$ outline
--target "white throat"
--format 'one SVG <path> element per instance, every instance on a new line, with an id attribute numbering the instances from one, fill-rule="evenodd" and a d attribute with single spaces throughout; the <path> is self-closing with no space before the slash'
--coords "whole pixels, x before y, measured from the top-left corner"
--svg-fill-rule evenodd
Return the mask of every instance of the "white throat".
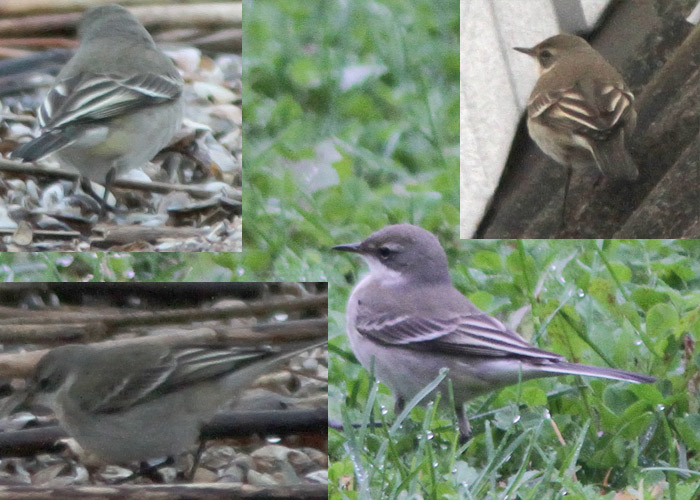
<path id="1" fill-rule="evenodd" d="M 406 282 L 405 277 L 399 272 L 389 268 L 379 261 L 368 256 L 365 260 L 366 260 L 370 269 L 369 279 L 378 282 L 383 286 L 393 286 Z"/>

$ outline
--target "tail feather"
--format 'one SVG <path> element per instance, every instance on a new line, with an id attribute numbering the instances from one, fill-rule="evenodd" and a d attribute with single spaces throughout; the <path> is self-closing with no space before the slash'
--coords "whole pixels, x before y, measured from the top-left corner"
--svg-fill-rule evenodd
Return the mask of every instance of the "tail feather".
<path id="1" fill-rule="evenodd" d="M 625 147 L 624 132 L 621 132 L 605 141 L 591 141 L 591 147 L 592 153 L 599 168 L 604 175 L 617 180 L 633 181 L 637 179 L 639 175 L 638 167 Z"/>
<path id="2" fill-rule="evenodd" d="M 635 383 L 652 383 L 656 381 L 655 377 L 651 376 L 623 370 L 572 363 L 564 362 L 559 362 L 537 367 L 549 373 L 568 374 L 597 377 L 615 380 L 620 380 Z"/>
<path id="3" fill-rule="evenodd" d="M 34 162 L 50 154 L 63 148 L 73 141 L 73 138 L 58 129 L 53 129 L 45 132 L 37 138 L 25 144 L 14 150 L 11 154 L 11 158 L 16 159 L 20 159 L 26 162 Z"/>

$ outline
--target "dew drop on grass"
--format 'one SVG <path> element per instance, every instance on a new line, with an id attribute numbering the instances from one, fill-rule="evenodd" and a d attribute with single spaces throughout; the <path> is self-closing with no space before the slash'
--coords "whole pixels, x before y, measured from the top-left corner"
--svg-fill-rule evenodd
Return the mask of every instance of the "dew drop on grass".
<path id="1" fill-rule="evenodd" d="M 58 266 L 66 267 L 72 264 L 74 259 L 72 256 L 68 255 L 64 256 L 62 256 L 57 258 L 55 262 Z"/>

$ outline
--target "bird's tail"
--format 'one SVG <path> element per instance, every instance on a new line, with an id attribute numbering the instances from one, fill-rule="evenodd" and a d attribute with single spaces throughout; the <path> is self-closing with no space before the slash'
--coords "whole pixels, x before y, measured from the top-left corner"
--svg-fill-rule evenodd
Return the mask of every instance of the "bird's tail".
<path id="1" fill-rule="evenodd" d="M 22 145 L 13 151 L 10 156 L 13 159 L 19 159 L 25 162 L 33 162 L 39 160 L 44 157 L 67 146 L 73 139 L 67 134 L 60 130 L 56 129 L 45 132 L 37 138 L 29 142 Z"/>
<path id="2" fill-rule="evenodd" d="M 557 362 L 552 364 L 542 365 L 538 367 L 544 371 L 551 373 L 579 375 L 626 381 L 634 383 L 652 383 L 656 381 L 655 377 L 651 376 L 623 370 L 572 363 L 564 362 Z"/>
<path id="3" fill-rule="evenodd" d="M 638 167 L 625 147 L 624 132 L 622 131 L 615 136 L 603 141 L 592 141 L 591 147 L 594 158 L 601 172 L 608 177 L 616 180 L 633 181 L 637 179 L 639 175 Z"/>

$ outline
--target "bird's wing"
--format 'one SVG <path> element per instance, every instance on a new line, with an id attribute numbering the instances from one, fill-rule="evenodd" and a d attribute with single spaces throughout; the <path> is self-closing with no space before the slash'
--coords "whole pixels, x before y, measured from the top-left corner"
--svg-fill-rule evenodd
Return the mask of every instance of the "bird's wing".
<path id="1" fill-rule="evenodd" d="M 103 387 L 104 396 L 86 409 L 93 413 L 109 413 L 131 407 L 137 404 L 181 388 L 207 380 L 215 379 L 271 356 L 278 352 L 264 345 L 263 347 L 248 348 L 214 349 L 206 347 L 190 347 L 163 349 L 160 355 L 156 357 L 151 356 L 143 360 L 151 363 L 150 366 L 134 371 L 122 378 L 111 387 Z"/>
<path id="2" fill-rule="evenodd" d="M 356 322 L 356 329 L 362 335 L 384 345 L 398 346 L 448 354 L 467 356 L 536 358 L 553 360 L 563 358 L 559 355 L 539 349 L 528 343 L 515 332 L 509 329 L 500 321 L 484 313 L 476 312 L 437 318 L 425 318 L 412 315 L 391 316 L 381 315 L 372 317 L 359 315 Z"/>
<path id="3" fill-rule="evenodd" d="M 588 89 L 586 85 L 579 84 L 566 89 L 539 93 L 533 96 L 528 105 L 528 114 L 531 119 L 541 117 L 554 126 L 586 135 L 600 136 L 604 137 L 624 122 L 620 120 L 630 112 L 634 96 L 628 89 L 610 83 L 604 86 L 601 93 Z"/>
<path id="4" fill-rule="evenodd" d="M 54 128 L 100 120 L 120 115 L 146 106 L 160 104 L 177 98 L 182 92 L 182 82 L 172 77 L 148 73 L 144 73 L 125 78 L 121 78 L 113 75 L 91 74 L 83 74 L 61 81 L 51 89 L 39 110 L 39 123 L 44 128 Z"/>

